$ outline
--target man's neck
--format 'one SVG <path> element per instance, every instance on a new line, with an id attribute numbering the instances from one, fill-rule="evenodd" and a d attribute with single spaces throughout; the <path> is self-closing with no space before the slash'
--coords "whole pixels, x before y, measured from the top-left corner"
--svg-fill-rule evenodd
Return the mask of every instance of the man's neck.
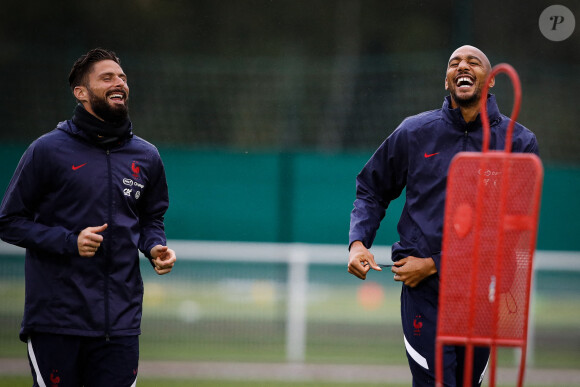
<path id="1" fill-rule="evenodd" d="M 479 98 L 477 103 L 471 104 L 467 106 L 462 106 L 456 103 L 452 96 L 451 101 L 452 108 L 460 108 L 460 110 L 465 122 L 468 123 L 474 121 L 477 117 L 479 113 Z"/>
<path id="2" fill-rule="evenodd" d="M 475 107 L 470 107 L 468 108 L 460 107 L 461 112 L 464 119 L 466 123 L 468 123 L 474 121 L 477 117 L 479 113 L 479 107 L 477 106 Z"/>

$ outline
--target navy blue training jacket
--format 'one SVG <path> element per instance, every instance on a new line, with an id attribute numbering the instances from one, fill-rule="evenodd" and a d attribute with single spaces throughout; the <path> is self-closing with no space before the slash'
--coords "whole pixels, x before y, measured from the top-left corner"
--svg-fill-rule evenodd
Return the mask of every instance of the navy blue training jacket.
<path id="1" fill-rule="evenodd" d="M 24 315 L 20 335 L 24 341 L 30 332 L 43 332 L 97 337 L 131 335 L 139 334 L 142 311 L 143 283 L 140 272 L 138 248 L 150 259 L 150 249 L 157 244 L 165 245 L 164 215 L 168 207 L 168 192 L 164 168 L 159 153 L 153 145 L 131 134 L 108 149 L 92 143 L 88 136 L 69 120 L 59 123 L 56 129 L 35 140 L 22 156 L 4 197 L 0 209 L 0 238 L 9 243 L 26 248 L 25 270 L 26 288 Z M 93 258 L 81 257 L 78 252 L 77 241 L 79 232 L 89 226 L 99 226 L 108 223 L 103 242 Z"/>
<path id="2" fill-rule="evenodd" d="M 356 199 L 351 213 L 349 245 L 358 240 L 370 249 L 389 203 L 400 195 L 406 187 L 406 201 L 397 228 L 400 240 L 392 245 L 392 259 L 396 261 L 408 256 L 423 257 L 432 257 L 439 272 L 447 175 L 452 158 L 460 151 L 481 151 L 483 131 L 479 115 L 474 122 L 466 123 L 459 108 L 452 110 L 450 97 L 446 96 L 442 109 L 425 112 L 405 119 L 400 125 L 379 147 L 358 175 L 356 181 Z M 490 138 L 489 149 L 504 150 L 505 138 L 509 118 L 500 113 L 494 95 L 489 95 L 487 103 L 490 126 Z M 538 154 L 538 146 L 534 133 L 516 122 L 512 137 L 512 152 L 528 152 Z"/>

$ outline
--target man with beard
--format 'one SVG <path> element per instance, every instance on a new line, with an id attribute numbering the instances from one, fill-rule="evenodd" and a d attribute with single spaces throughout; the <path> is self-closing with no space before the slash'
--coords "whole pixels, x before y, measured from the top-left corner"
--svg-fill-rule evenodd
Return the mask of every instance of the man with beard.
<path id="1" fill-rule="evenodd" d="M 4 241 L 26 248 L 25 271 L 25 308 L 20 334 L 21 340 L 28 343 L 28 355 L 35 386 L 135 386 L 138 368 L 140 324 L 142 312 L 143 286 L 139 263 L 139 250 L 147 257 L 157 274 L 168 274 L 176 261 L 175 252 L 167 247 L 164 229 L 164 215 L 168 207 L 168 192 L 164 168 L 157 149 L 149 143 L 133 134 L 128 112 L 129 89 L 126 76 L 115 53 L 104 49 L 93 49 L 74 63 L 69 76 L 70 87 L 78 102 L 71 120 L 60 122 L 54 130 L 40 137 L 29 146 L 19 163 L 0 206 L 0 236 Z"/>
<path id="2" fill-rule="evenodd" d="M 390 202 L 398 197 L 406 188 L 406 201 L 397 226 L 400 240 L 392 245 L 392 253 L 394 280 L 402 282 L 401 313 L 405 347 L 409 364 L 413 377 L 413 386 L 434 386 L 435 344 L 443 219 L 447 173 L 452 158 L 460 151 L 481 151 L 483 132 L 479 112 L 481 92 L 491 68 L 490 62 L 483 52 L 473 46 L 462 46 L 453 52 L 448 62 L 444 88 L 449 91 L 441 109 L 430 111 L 405 119 L 395 131 L 383 142 L 358 175 L 356 181 L 356 197 L 350 223 L 348 272 L 364 280 L 370 269 L 381 271 L 369 249 Z M 446 386 L 463 386 L 464 346 L 447 346 L 444 351 L 444 380 Z M 494 94 L 487 95 L 487 109 L 490 120 L 490 149 L 504 149 L 506 128 L 510 119 L 499 112 Z M 517 122 L 513 130 L 512 151 L 539 153 L 535 135 Z M 472 386 L 481 385 L 489 355 L 489 348 L 475 348 Z M 494 79 L 490 79 L 490 88 L 494 83 Z"/>

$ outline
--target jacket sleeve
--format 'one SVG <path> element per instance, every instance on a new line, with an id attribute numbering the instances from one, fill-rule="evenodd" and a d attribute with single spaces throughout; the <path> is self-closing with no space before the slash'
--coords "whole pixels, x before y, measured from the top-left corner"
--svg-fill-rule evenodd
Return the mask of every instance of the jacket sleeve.
<path id="1" fill-rule="evenodd" d="M 139 215 L 140 235 L 138 248 L 148 259 L 152 258 L 150 254 L 152 248 L 156 245 L 166 245 L 166 237 L 164 229 L 164 217 L 169 205 L 168 189 L 164 166 L 159 154 L 156 149 L 152 161 L 153 167 L 148 189 L 143 201 L 141 201 Z"/>
<path id="2" fill-rule="evenodd" d="M 385 140 L 369 160 L 356 178 L 356 197 L 350 219 L 349 246 L 355 241 L 359 240 L 369 249 L 375 238 L 378 229 L 390 202 L 400 196 L 406 184 L 408 165 L 406 132 L 400 127 L 390 136 Z"/>
<path id="3" fill-rule="evenodd" d="M 0 238 L 6 242 L 25 248 L 38 249 L 49 253 L 63 255 L 78 254 L 77 234 L 61 226 L 55 225 L 41 224 L 35 221 L 35 213 L 45 194 L 51 182 L 50 161 L 50 156 L 47 152 L 49 145 L 43 145 L 38 139 L 26 150 L 17 167 L 4 196 L 0 208 Z"/>

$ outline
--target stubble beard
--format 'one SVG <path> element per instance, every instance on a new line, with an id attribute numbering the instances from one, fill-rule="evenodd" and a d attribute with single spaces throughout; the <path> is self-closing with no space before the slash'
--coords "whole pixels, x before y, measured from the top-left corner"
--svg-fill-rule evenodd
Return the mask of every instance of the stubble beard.
<path id="1" fill-rule="evenodd" d="M 475 106 L 479 103 L 481 96 L 481 90 L 477 88 L 471 96 L 464 97 L 460 97 L 456 91 L 452 91 L 452 96 L 455 102 L 458 106 L 463 108 L 467 108 Z"/>

